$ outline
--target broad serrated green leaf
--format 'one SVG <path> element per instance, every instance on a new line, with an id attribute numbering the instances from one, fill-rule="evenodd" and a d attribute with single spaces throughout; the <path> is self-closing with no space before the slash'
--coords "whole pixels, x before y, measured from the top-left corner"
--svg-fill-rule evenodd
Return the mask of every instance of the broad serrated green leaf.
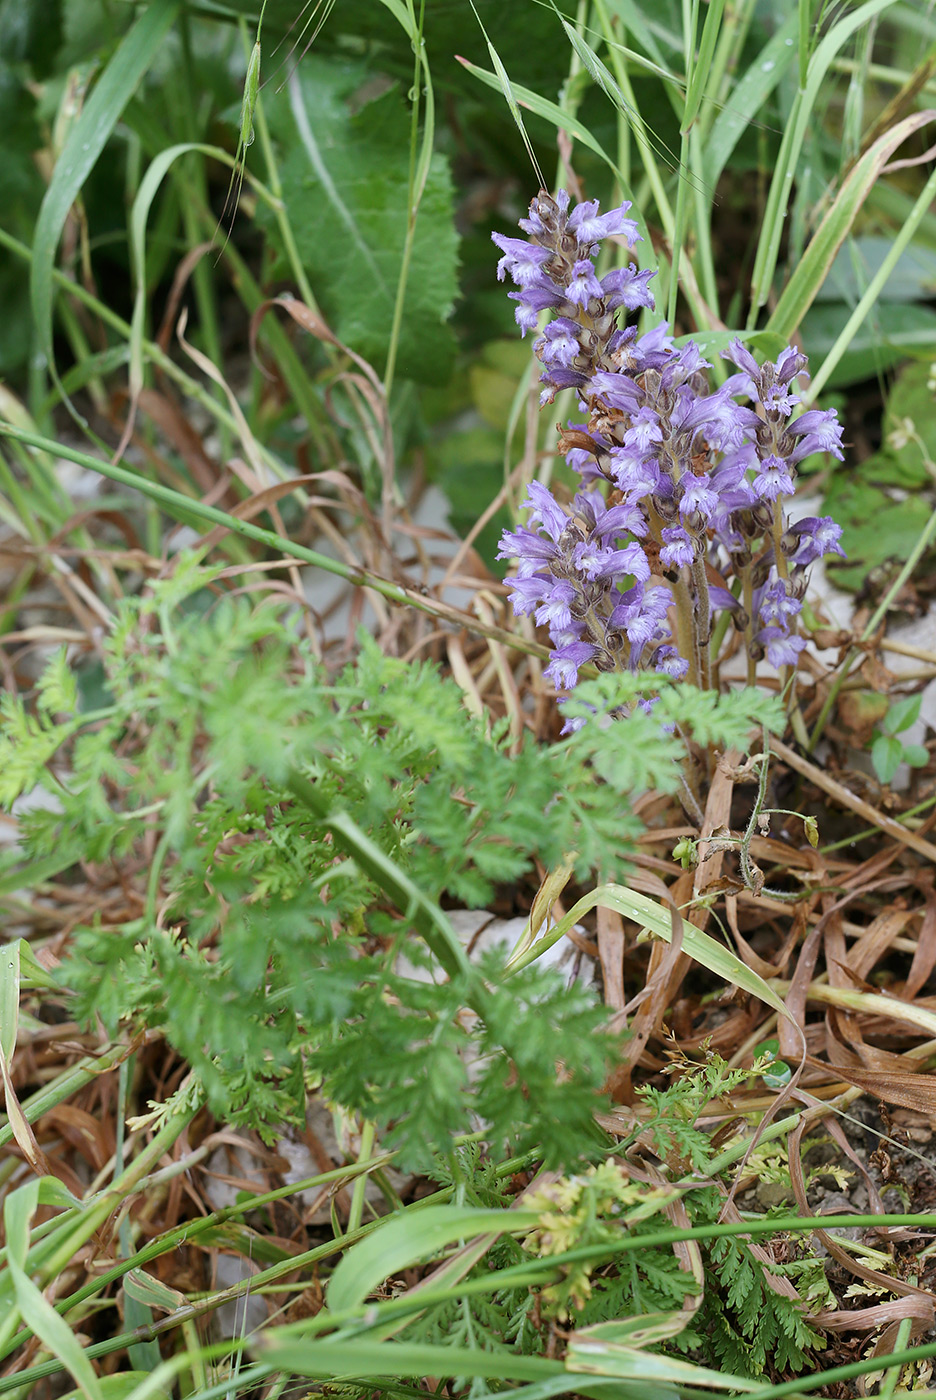
<path id="1" fill-rule="evenodd" d="M 301 258 L 329 324 L 340 340 L 383 371 L 388 350 L 407 225 L 411 123 L 398 86 L 361 105 L 356 96 L 370 75 L 363 66 L 346 62 L 326 63 L 309 54 L 285 92 L 267 103 L 272 127 L 286 152 L 281 174 L 285 206 Z M 396 366 L 398 375 L 424 383 L 443 384 L 453 365 L 455 339 L 448 322 L 457 294 L 458 239 L 454 223 L 453 188 L 446 159 L 437 153 L 430 164 L 417 218 Z"/>

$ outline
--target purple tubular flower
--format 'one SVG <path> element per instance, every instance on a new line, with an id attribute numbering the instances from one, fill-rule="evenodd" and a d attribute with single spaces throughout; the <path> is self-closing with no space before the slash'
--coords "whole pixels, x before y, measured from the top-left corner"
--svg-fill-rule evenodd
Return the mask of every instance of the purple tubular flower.
<path id="1" fill-rule="evenodd" d="M 841 445 L 843 429 L 834 410 L 814 410 L 807 411 L 787 426 L 787 433 L 800 439 L 793 455 L 793 460 L 798 462 L 812 453 L 827 452 L 842 460 L 843 456 Z"/>
<path id="2" fill-rule="evenodd" d="M 665 543 L 660 552 L 660 559 L 662 564 L 669 568 L 680 568 L 689 566 L 694 562 L 695 552 L 692 539 L 681 526 L 665 527 L 662 531 L 662 537 Z"/>
<path id="3" fill-rule="evenodd" d="M 536 612 L 535 619 L 538 624 L 548 626 L 552 632 L 559 634 L 572 630 L 573 626 L 570 605 L 575 601 L 576 593 L 574 586 L 566 580 L 560 580 L 551 587 Z"/>
<path id="4" fill-rule="evenodd" d="M 576 358 L 583 353 L 578 337 L 580 328 L 576 322 L 564 317 L 559 317 L 546 327 L 543 337 L 534 348 L 544 365 L 550 370 L 557 365 L 567 368 L 571 368 Z"/>
<path id="5" fill-rule="evenodd" d="M 791 529 L 799 538 L 799 543 L 793 557 L 793 564 L 806 567 L 827 554 L 834 554 L 845 559 L 846 554 L 840 543 L 842 528 L 829 517 L 807 517 L 793 524 Z"/>
<path id="6" fill-rule="evenodd" d="M 597 656 L 597 647 L 581 641 L 575 641 L 552 652 L 550 664 L 545 668 L 543 675 L 559 690 L 572 690 L 577 682 L 579 669 Z"/>
<path id="7" fill-rule="evenodd" d="M 572 556 L 574 565 L 588 579 L 592 581 L 630 575 L 643 582 L 650 578 L 649 562 L 640 546 L 634 542 L 622 550 L 613 549 L 591 540 L 576 544 Z"/>
<path id="8" fill-rule="evenodd" d="M 663 441 L 663 434 L 658 416 L 649 406 L 639 408 L 631 419 L 631 426 L 624 433 L 624 446 L 638 453 L 652 452 L 654 445 Z"/>
<path id="9" fill-rule="evenodd" d="M 568 218 L 567 228 L 575 235 L 580 247 L 588 248 L 609 236 L 623 236 L 631 247 L 641 240 L 635 221 L 625 217 L 632 204 L 627 202 L 603 215 L 598 215 L 599 201 L 586 201 L 577 205 Z"/>
<path id="10" fill-rule="evenodd" d="M 745 347 L 741 340 L 737 338 L 730 342 L 728 349 L 722 352 L 722 357 L 737 365 L 749 378 L 752 382 L 756 382 L 760 377 L 760 369 L 755 359 Z"/>
<path id="11" fill-rule="evenodd" d="M 666 644 L 657 648 L 651 659 L 650 665 L 653 670 L 670 676 L 678 680 L 684 679 L 689 669 L 689 662 L 680 656 L 675 646 Z"/>
<path id="12" fill-rule="evenodd" d="M 630 264 L 628 268 L 615 269 L 606 274 L 601 280 L 602 295 L 609 311 L 624 307 L 629 310 L 645 307 L 652 308 L 654 304 L 653 295 L 648 286 L 649 282 L 656 274 L 650 270 L 638 272 L 635 264 Z"/>
<path id="13" fill-rule="evenodd" d="M 611 476 L 617 487 L 634 501 L 647 497 L 658 490 L 661 480 L 661 470 L 658 462 L 651 458 L 645 458 L 622 448 L 611 453 Z"/>
<path id="14" fill-rule="evenodd" d="M 760 467 L 759 473 L 753 482 L 753 489 L 759 500 L 774 502 L 782 495 L 792 495 L 795 489 L 789 465 L 781 458 L 772 455 L 765 458 Z"/>
<path id="15" fill-rule="evenodd" d="M 551 251 L 547 248 L 532 244 L 524 240 L 508 237 L 494 232 L 491 238 L 504 254 L 497 266 L 497 279 L 503 282 L 505 274 L 509 274 L 516 285 L 524 287 L 534 282 L 540 277 L 543 267 L 552 257 Z"/>
<path id="16" fill-rule="evenodd" d="M 707 526 L 718 505 L 718 495 L 708 478 L 696 476 L 690 472 L 684 474 L 680 482 L 682 492 L 679 504 L 680 513 L 684 518 L 692 513 L 698 513 Z"/>
<path id="17" fill-rule="evenodd" d="M 612 534 L 617 537 L 630 533 L 641 538 L 647 534 L 648 527 L 645 516 L 636 503 L 623 502 L 605 510 L 603 516 L 596 521 L 595 532 L 599 539 Z"/>
<path id="18" fill-rule="evenodd" d="M 648 588 L 640 583 L 623 594 L 612 612 L 608 623 L 609 629 L 623 630 L 638 655 L 646 644 L 657 637 L 666 618 L 667 611 L 672 602 L 672 594 L 667 586 Z"/>
<path id="19" fill-rule="evenodd" d="M 782 628 L 772 627 L 764 629 L 758 633 L 758 641 L 765 645 L 769 663 L 777 669 L 787 666 L 796 666 L 799 655 L 807 645 L 804 638 L 786 633 Z"/>
<path id="20" fill-rule="evenodd" d="M 550 491 L 540 482 L 534 479 L 529 485 L 526 499 L 522 506 L 530 510 L 529 525 L 539 527 L 546 530 L 552 540 L 557 543 L 569 522 L 569 517 L 555 499 Z"/>
<path id="21" fill-rule="evenodd" d="M 520 527 L 516 532 L 504 531 L 500 539 L 497 558 L 506 559 L 517 559 L 519 563 L 518 579 L 528 578 L 558 558 L 559 552 L 557 545 L 524 527 Z"/>
<path id="22" fill-rule="evenodd" d="M 517 577 L 511 581 L 512 591 L 509 596 L 515 616 L 530 615 L 549 594 L 554 586 L 554 580 L 550 574 L 542 572 L 525 578 Z"/>
<path id="23" fill-rule="evenodd" d="M 795 348 L 791 346 L 782 352 L 776 364 L 776 377 L 778 382 L 783 385 L 788 385 L 795 378 L 806 371 L 808 363 L 807 357 Z"/>
<path id="24" fill-rule="evenodd" d="M 802 602 L 788 594 L 783 581 L 777 578 L 755 594 L 755 611 L 763 623 L 786 627 L 791 619 L 801 611 Z"/>
<path id="25" fill-rule="evenodd" d="M 568 300 L 583 308 L 587 307 L 590 299 L 602 297 L 602 287 L 596 276 L 593 264 L 588 258 L 576 262 L 573 267 L 571 278 L 566 289 L 566 296 Z"/>

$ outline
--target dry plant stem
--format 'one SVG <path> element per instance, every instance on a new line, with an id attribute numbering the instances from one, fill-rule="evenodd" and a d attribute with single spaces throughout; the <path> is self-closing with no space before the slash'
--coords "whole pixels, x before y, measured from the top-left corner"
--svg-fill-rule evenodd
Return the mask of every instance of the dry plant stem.
<path id="1" fill-rule="evenodd" d="M 489 626 L 457 608 L 367 571 L 328 557 L 251 523 L 207 505 L 194 498 L 183 497 L 174 491 L 139 475 L 66 446 L 54 444 L 40 435 L 26 431 L 6 422 L 0 422 L 0 436 L 12 437 L 41 450 L 54 450 L 58 455 L 138 491 L 164 504 L 170 511 L 179 510 L 239 535 L 255 540 L 290 557 L 322 568 L 356 586 L 371 589 L 392 602 L 408 605 L 460 628 L 482 635 L 514 649 L 544 659 L 550 656 L 547 648 L 505 629 Z"/>
<path id="2" fill-rule="evenodd" d="M 775 737 L 771 742 L 774 753 L 798 773 L 812 781 L 834 800 L 876 827 L 901 844 L 908 847 L 936 864 L 936 847 L 875 808 L 825 773 L 816 765 L 798 754 Z"/>

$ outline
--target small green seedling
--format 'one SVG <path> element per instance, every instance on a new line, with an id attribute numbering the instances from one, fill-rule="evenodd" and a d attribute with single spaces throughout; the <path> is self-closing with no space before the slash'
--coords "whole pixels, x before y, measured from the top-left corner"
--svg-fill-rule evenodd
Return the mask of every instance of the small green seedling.
<path id="1" fill-rule="evenodd" d="M 874 731 L 871 742 L 871 757 L 876 775 L 882 784 L 890 784 L 901 762 L 915 768 L 924 766 L 930 757 L 925 746 L 918 744 L 904 744 L 898 735 L 912 726 L 919 717 L 922 695 L 918 694 L 901 698 L 892 704 Z"/>
<path id="2" fill-rule="evenodd" d="M 779 1052 L 779 1039 L 770 1039 L 759 1044 L 754 1051 L 755 1062 L 766 1060 L 770 1061 L 762 1071 L 762 1080 L 766 1087 L 773 1089 L 779 1089 L 785 1086 L 790 1080 L 792 1076 L 792 1071 L 786 1062 L 778 1058 Z"/>

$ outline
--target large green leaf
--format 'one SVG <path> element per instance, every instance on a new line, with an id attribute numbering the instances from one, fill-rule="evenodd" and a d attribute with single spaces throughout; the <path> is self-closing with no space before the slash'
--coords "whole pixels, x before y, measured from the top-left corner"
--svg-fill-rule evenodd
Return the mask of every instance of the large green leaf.
<path id="1" fill-rule="evenodd" d="M 410 159 L 410 120 L 402 94 L 397 86 L 362 104 L 368 73 L 354 62 L 324 62 L 310 55 L 282 94 L 269 104 L 271 124 L 286 152 L 282 170 L 283 196 L 299 252 L 326 317 L 339 339 L 382 371 L 389 344 L 407 226 Z M 434 155 L 419 209 L 397 361 L 399 376 L 429 384 L 444 384 L 452 370 L 455 336 L 447 323 L 457 292 L 457 246 L 452 185 L 445 158 Z"/>
<path id="2" fill-rule="evenodd" d="M 888 458 L 879 457 L 868 460 L 854 473 L 837 472 L 833 475 L 822 509 L 843 527 L 842 544 L 847 554 L 847 561 L 835 562 L 829 574 L 837 586 L 849 589 L 861 588 L 870 570 L 882 564 L 906 560 L 916 544 L 931 515 L 931 504 L 918 493 L 896 501 L 875 483 L 874 477 L 879 463 L 882 472 L 893 480 L 894 465 Z"/>
<path id="3" fill-rule="evenodd" d="M 852 338 L 848 347 L 825 382 L 824 389 L 843 388 L 876 377 L 912 354 L 931 354 L 936 351 L 936 312 L 929 306 L 897 300 L 879 302 Z M 835 345 L 852 312 L 851 306 L 839 301 L 823 301 L 812 306 L 803 319 L 800 330 L 804 349 L 813 365 L 820 365 Z"/>
<path id="4" fill-rule="evenodd" d="M 881 235 L 865 235 L 847 241 L 836 255 L 825 282 L 817 294 L 816 301 L 857 301 L 891 250 L 894 239 Z M 908 302 L 932 299 L 936 292 L 936 249 L 914 242 L 901 255 L 881 293 L 881 301 Z"/>

